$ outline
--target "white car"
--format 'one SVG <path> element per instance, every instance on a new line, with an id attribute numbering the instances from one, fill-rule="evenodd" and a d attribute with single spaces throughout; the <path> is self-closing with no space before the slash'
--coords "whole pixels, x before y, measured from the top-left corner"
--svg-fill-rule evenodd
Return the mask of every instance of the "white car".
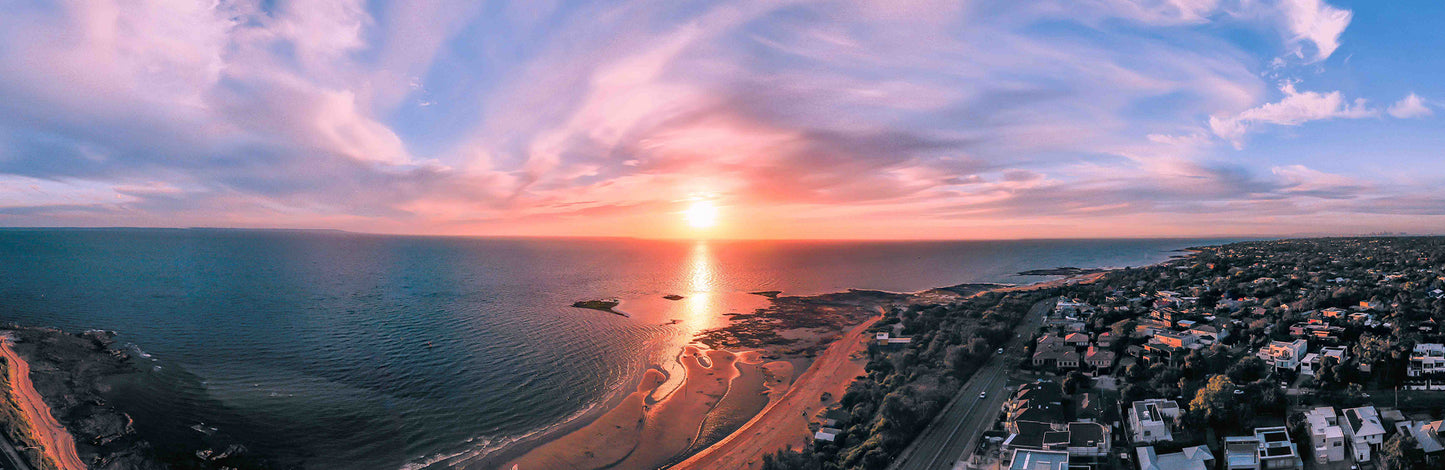
<path id="1" fill-rule="evenodd" d="M 1004 348 L 998 348 L 997 350 L 997 354 L 1004 354 Z"/>
<path id="2" fill-rule="evenodd" d="M 981 392 L 979 396 L 979 399 L 984 399 L 986 396 L 986 392 Z"/>

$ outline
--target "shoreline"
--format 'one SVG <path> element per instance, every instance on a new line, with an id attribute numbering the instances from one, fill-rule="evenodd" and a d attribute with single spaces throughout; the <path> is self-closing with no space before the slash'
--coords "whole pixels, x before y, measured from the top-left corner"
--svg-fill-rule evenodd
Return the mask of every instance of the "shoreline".
<path id="1" fill-rule="evenodd" d="M 35 388 L 30 376 L 30 365 L 11 346 L 12 337 L 7 336 L 0 339 L 0 354 L 8 362 L 9 388 L 5 392 L 17 405 L 22 413 L 26 416 L 32 436 L 43 450 L 43 456 L 62 470 L 86 470 L 86 466 L 78 456 L 74 437 L 69 433 L 68 429 L 56 420 L 51 410 Z"/>
<path id="2" fill-rule="evenodd" d="M 991 292 L 1009 292 L 1051 288 L 1079 283 L 1090 283 L 1110 273 L 1123 270 L 1130 267 L 1108 267 L 1104 268 L 1083 268 L 1086 272 L 1022 284 L 986 283 L 964 283 L 909 292 L 892 292 L 874 289 L 847 289 L 843 291 L 815 294 L 789 295 L 781 291 L 747 292 L 768 299 L 768 310 L 778 308 L 781 303 L 789 301 L 806 301 L 847 294 L 896 296 L 910 298 L 914 301 L 939 300 L 939 295 L 959 299 Z M 484 461 L 493 464 L 512 461 L 557 439 L 562 438 L 586 427 L 608 412 L 617 407 L 644 378 L 640 374 L 612 393 L 606 402 L 548 432 L 534 436 L 524 445 L 511 444 L 493 453 L 500 457 L 504 454 L 511 457 L 494 459 L 490 456 Z M 691 449 L 675 457 L 664 468 L 688 468 L 683 465 L 695 465 L 699 456 L 713 453 L 714 448 L 737 439 L 741 432 L 751 426 L 811 378 L 817 361 L 810 359 L 808 368 L 802 371 L 795 371 L 788 387 L 781 390 L 769 390 L 768 403 L 742 425 L 710 445 L 699 449 Z M 1165 265 L 1189 259 L 1198 254 L 1200 246 L 1171 251 L 1176 254 L 1156 262 L 1131 268 L 1141 268 Z M 852 329 L 871 324 L 875 319 L 849 326 L 828 344 L 829 349 L 846 339 Z M 738 354 L 748 350 L 724 347 L 714 349 Z M 729 324 L 717 329 L 722 330 L 737 326 L 730 318 Z"/>

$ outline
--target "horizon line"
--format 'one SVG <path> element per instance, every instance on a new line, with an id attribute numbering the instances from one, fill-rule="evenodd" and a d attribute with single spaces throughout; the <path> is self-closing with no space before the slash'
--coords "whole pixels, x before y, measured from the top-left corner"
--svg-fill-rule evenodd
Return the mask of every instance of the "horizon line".
<path id="1" fill-rule="evenodd" d="M 415 233 L 370 232 L 331 228 L 257 227 L 222 227 L 200 226 L 181 227 L 133 226 L 0 226 L 0 231 L 38 230 L 193 230 L 279 232 L 327 232 L 360 235 L 411 237 L 499 239 L 558 239 L 670 241 L 770 242 L 941 242 L 964 241 L 1056 241 L 1079 240 L 1170 240 L 1235 239 L 1246 240 L 1332 238 L 1419 237 L 1443 236 L 1441 234 L 1422 234 L 1403 232 L 1337 233 L 1257 234 L 1208 234 L 1204 235 L 1134 236 L 1007 238 L 774 238 L 682 237 L 649 237 L 610 235 L 548 235 L 542 234 L 520 235 L 494 234 L 437 234 Z"/>

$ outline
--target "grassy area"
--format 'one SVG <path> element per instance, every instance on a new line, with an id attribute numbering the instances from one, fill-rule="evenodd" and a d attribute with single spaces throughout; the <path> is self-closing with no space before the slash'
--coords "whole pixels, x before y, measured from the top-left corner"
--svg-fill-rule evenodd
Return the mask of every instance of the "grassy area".
<path id="1" fill-rule="evenodd" d="M 15 445 L 34 468 L 45 470 L 56 470 L 57 466 L 44 456 L 32 435 L 32 431 L 29 422 L 21 411 L 10 392 L 13 388 L 10 375 L 11 367 L 6 358 L 0 357 L 0 387 L 4 387 L 0 392 L 0 430 Z"/>

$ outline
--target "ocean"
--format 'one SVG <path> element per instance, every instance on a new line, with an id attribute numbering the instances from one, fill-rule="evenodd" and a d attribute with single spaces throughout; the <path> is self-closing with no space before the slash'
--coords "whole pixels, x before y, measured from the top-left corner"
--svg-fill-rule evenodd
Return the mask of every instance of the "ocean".
<path id="1" fill-rule="evenodd" d="M 724 324 L 723 314 L 767 305 L 754 291 L 814 294 L 854 288 L 907 291 L 975 282 L 1028 283 L 1051 278 L 1015 275 L 1020 271 L 1064 266 L 1095 267 L 1137 266 L 1164 261 L 1185 247 L 1226 243 L 1233 240 L 1199 239 L 888 242 L 664 241 L 624 239 L 522 239 L 392 236 L 332 232 L 177 229 L 0 229 L 0 321 L 72 330 L 103 329 L 119 332 L 118 341 L 133 351 L 145 370 L 115 386 L 113 402 L 134 417 L 136 429 L 170 459 L 186 460 L 197 446 L 243 445 L 246 454 L 280 468 L 385 470 L 466 467 L 519 440 L 553 428 L 595 408 L 650 364 L 662 362 L 697 331 Z M 627 317 L 569 306 L 577 300 L 617 297 Z M 685 296 L 679 301 L 661 299 L 670 293 Z"/>

